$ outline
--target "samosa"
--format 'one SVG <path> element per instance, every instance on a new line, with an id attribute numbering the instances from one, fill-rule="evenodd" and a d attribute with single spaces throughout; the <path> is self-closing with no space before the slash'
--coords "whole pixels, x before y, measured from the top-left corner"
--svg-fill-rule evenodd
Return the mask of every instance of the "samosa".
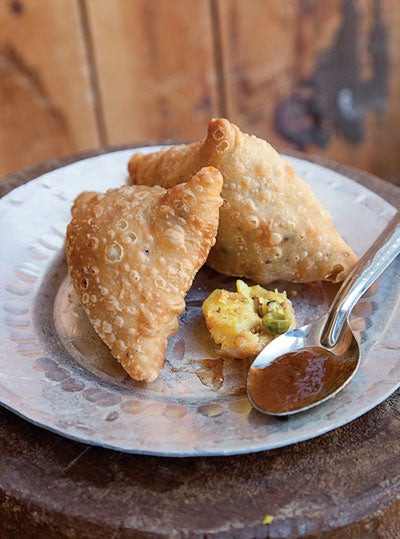
<path id="1" fill-rule="evenodd" d="M 178 330 L 178 317 L 185 309 L 185 296 L 198 269 L 203 265 L 216 238 L 221 199 L 222 176 L 214 167 L 205 167 L 188 181 L 167 190 L 162 187 L 126 186 L 110 190 L 103 194 L 85 192 L 78 196 L 72 209 L 72 220 L 67 229 L 66 252 L 69 271 L 75 290 L 90 321 L 101 338 L 133 379 L 150 382 L 156 378 L 163 367 L 168 337 Z"/>
<path id="2" fill-rule="evenodd" d="M 338 282 L 343 280 L 358 258 L 334 227 L 331 218 L 313 193 L 309 185 L 301 179 L 288 162 L 265 140 L 242 133 L 240 129 L 226 119 L 220 118 L 209 121 L 207 137 L 201 141 L 186 145 L 181 145 L 148 154 L 134 153 L 128 166 L 132 184 L 172 186 L 185 181 L 197 170 L 203 166 L 213 166 L 220 170 L 224 179 L 222 195 L 224 203 L 220 210 L 220 221 L 216 243 L 209 255 L 207 264 L 220 273 L 247 278 L 261 284 L 267 284 L 278 279 L 295 282 L 327 281 Z"/>

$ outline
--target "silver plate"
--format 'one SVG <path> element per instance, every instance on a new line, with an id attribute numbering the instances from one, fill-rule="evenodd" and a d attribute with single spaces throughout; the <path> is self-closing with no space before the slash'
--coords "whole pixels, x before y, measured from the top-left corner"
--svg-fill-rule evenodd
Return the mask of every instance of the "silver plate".
<path id="1" fill-rule="evenodd" d="M 272 449 L 315 437 L 355 419 L 388 397 L 399 386 L 400 370 L 399 261 L 394 262 L 381 278 L 369 296 L 363 299 L 353 314 L 352 325 L 362 333 L 362 365 L 351 384 L 334 399 L 306 413 L 283 420 L 264 416 L 251 408 L 245 392 L 246 363 L 218 359 L 204 325 L 201 310 L 202 299 L 215 287 L 233 288 L 234 280 L 204 268 L 199 272 L 187 297 L 187 309 L 180 318 L 180 331 L 169 340 L 165 369 L 153 384 L 136 383 L 129 379 L 97 337 L 77 301 L 68 278 L 63 251 L 65 228 L 70 219 L 70 207 L 75 196 L 83 190 L 104 190 L 126 183 L 126 163 L 135 150 L 123 150 L 83 160 L 45 174 L 11 192 L 0 201 L 0 401 L 4 406 L 36 424 L 73 439 L 127 452 L 171 456 L 229 455 Z M 301 159 L 289 157 L 290 161 L 331 214 L 338 229 L 358 254 L 362 254 L 383 229 L 395 212 L 395 208 L 374 193 L 348 178 L 328 169 Z M 299 324 L 320 316 L 327 308 L 335 291 L 334 287 L 322 285 L 304 286 L 280 283 L 292 295 Z M 158 148 L 144 148 L 149 152 Z"/>

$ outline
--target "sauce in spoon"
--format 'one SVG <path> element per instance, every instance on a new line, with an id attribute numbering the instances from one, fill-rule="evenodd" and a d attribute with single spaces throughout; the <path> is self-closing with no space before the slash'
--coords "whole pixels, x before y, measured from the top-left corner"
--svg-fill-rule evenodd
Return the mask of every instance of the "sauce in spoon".
<path id="1" fill-rule="evenodd" d="M 325 349 L 318 347 L 312 347 L 288 353 L 283 355 L 266 367 L 262 368 L 252 367 L 249 372 L 248 385 L 255 406 L 272 414 L 281 415 L 308 406 L 316 401 L 320 401 L 329 396 L 346 381 L 349 375 L 349 369 L 354 371 L 354 365 L 352 359 L 348 360 L 337 356 Z"/>

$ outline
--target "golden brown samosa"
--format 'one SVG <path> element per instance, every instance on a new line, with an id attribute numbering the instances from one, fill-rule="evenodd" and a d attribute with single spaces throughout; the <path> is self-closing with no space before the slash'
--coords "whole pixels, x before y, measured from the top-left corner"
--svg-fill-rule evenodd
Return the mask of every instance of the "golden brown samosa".
<path id="1" fill-rule="evenodd" d="M 242 133 L 238 127 L 223 118 L 210 120 L 207 136 L 204 140 L 187 145 L 181 145 L 150 154 L 135 153 L 128 164 L 132 184 L 172 186 L 179 182 L 187 181 L 194 171 L 206 165 L 212 165 L 219 169 L 224 179 L 222 194 L 224 203 L 220 211 L 220 221 L 216 244 L 211 251 L 206 264 L 224 274 L 246 277 L 264 285 L 278 279 L 296 282 L 324 281 L 341 282 L 358 258 L 341 237 L 333 225 L 330 217 L 307 184 L 299 177 L 288 162 L 267 142 L 259 138 Z"/>
<path id="2" fill-rule="evenodd" d="M 99 335 L 132 378 L 149 382 L 156 378 L 163 366 L 168 337 L 178 330 L 178 315 L 185 309 L 185 296 L 197 271 L 204 263 L 216 237 L 221 200 L 222 177 L 217 169 L 210 167 L 201 170 L 187 182 L 167 190 L 161 187 L 126 186 L 108 191 L 104 194 L 84 193 L 78 196 L 72 209 L 72 219 L 67 230 L 66 251 L 68 267 L 75 290 L 89 319 Z"/>

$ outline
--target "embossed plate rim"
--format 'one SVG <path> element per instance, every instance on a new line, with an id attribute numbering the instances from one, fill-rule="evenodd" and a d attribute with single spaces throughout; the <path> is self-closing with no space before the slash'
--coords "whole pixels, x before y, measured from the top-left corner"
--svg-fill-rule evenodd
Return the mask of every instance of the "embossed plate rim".
<path id="1" fill-rule="evenodd" d="M 62 383 L 63 368 L 72 366 L 65 357 L 62 361 L 58 357 L 58 363 L 51 374 L 56 379 L 47 381 L 46 391 L 53 391 L 47 398 L 39 391 L 36 397 L 45 408 L 41 416 L 39 411 L 31 408 L 20 395 L 16 400 L 6 385 L 7 380 L 2 369 L 0 373 L 0 400 L 5 407 L 37 425 L 78 441 L 123 451 L 164 456 L 188 456 L 227 455 L 267 450 L 298 442 L 317 436 L 342 425 L 361 415 L 384 400 L 399 386 L 398 382 L 387 385 L 381 390 L 378 400 L 365 402 L 349 415 L 343 416 L 343 420 L 327 421 L 321 426 L 318 422 L 318 413 L 328 416 L 333 406 L 328 403 L 313 413 L 309 413 L 301 428 L 295 426 L 303 420 L 295 419 L 285 423 L 271 423 L 270 419 L 256 417 L 250 433 L 255 434 L 251 440 L 243 439 L 247 431 L 243 431 L 241 443 L 237 443 L 236 429 L 244 428 L 244 422 L 237 416 L 237 423 L 228 417 L 228 426 L 218 419 L 209 419 L 217 422 L 218 430 L 214 427 L 211 431 L 216 438 L 214 445 L 201 440 L 196 444 L 190 444 L 183 438 L 171 441 L 169 447 L 164 436 L 163 445 L 140 443 L 132 438 L 122 441 L 117 435 L 113 438 L 95 435 L 71 429 L 70 425 L 56 426 L 47 406 L 61 403 L 57 398 L 57 384 Z M 6 210 L 0 218 L 0 224 L 7 213 L 14 214 L 35 196 L 40 183 L 44 192 L 43 199 L 48 198 L 65 210 L 72 200 L 72 196 L 66 196 L 62 188 L 70 177 L 76 177 L 77 173 L 89 177 L 94 181 L 101 168 L 101 174 L 109 173 L 112 177 L 109 187 L 120 185 L 126 176 L 126 164 L 128 156 L 141 148 L 114 151 L 79 161 L 51 171 L 16 189 L 1 199 L 0 208 Z M 378 226 L 368 228 L 368 241 L 372 241 L 374 235 L 379 233 L 395 210 L 391 205 L 373 192 L 347 177 L 324 167 L 296 157 L 288 157 L 304 178 L 315 182 L 315 178 L 320 175 L 331 177 L 331 188 L 339 193 L 344 184 L 361 203 L 369 195 L 372 205 L 377 204 Z M 48 259 L 43 257 L 47 251 L 53 252 L 53 257 L 58 256 L 60 248 L 54 238 L 63 238 L 60 226 L 53 226 L 52 234 L 48 234 L 48 226 L 43 224 L 44 216 L 40 211 L 35 215 L 26 216 L 23 211 L 21 215 L 23 223 L 18 225 L 11 219 L 12 225 L 9 229 L 15 228 L 10 255 L 16 256 L 16 250 L 33 248 L 28 242 L 24 242 L 24 234 L 28 234 L 28 225 L 32 228 L 39 227 L 36 233 L 33 251 L 30 252 L 31 260 L 37 260 L 39 265 Z M 16 355 L 15 349 L 19 347 L 18 357 L 22 364 L 30 354 L 40 354 L 39 348 L 35 349 L 32 343 L 33 336 L 27 332 L 15 333 L 12 340 L 10 334 L 5 334 L 5 323 L 0 325 L 0 365 L 4 365 L 6 356 L 11 357 Z M 24 283 L 34 280 L 33 266 L 24 266 L 21 279 L 17 277 L 14 290 L 19 298 L 24 298 Z M 294 428 L 286 438 L 270 438 L 269 429 L 272 431 L 279 424 L 283 435 L 289 430 L 288 425 Z M 82 373 L 92 388 L 104 389 L 104 383 L 94 379 L 93 375 Z M 167 435 L 170 428 L 184 428 L 173 416 L 162 427 Z M 100 425 L 105 423 L 101 407 L 88 400 L 87 410 L 95 408 L 94 412 L 99 414 Z M 348 407 L 346 396 L 352 395 L 350 390 L 336 401 L 336 405 Z M 28 382 L 21 377 L 19 390 L 34 391 Z M 0 299 L 5 297 L 5 278 L 0 277 Z M 324 192 L 322 185 L 312 185 L 317 196 Z M 394 310 L 395 323 L 398 324 L 398 295 Z M 4 323 L 4 301 L 0 305 L 2 321 Z M 34 302 L 38 291 L 33 284 L 32 298 Z M 54 258 L 50 258 L 49 266 L 44 262 L 46 271 L 51 268 Z M 41 243 L 36 242 L 40 230 L 45 229 L 41 238 Z M 27 380 L 32 383 L 34 373 L 28 373 Z M 158 147 L 145 147 L 143 151 L 154 151 Z M 111 405 L 108 417 L 112 419 L 114 410 Z M 117 426 L 117 420 L 110 420 L 109 425 Z M 190 437 L 191 433 L 187 430 L 183 436 Z M 130 431 L 125 428 L 123 434 Z M 71 393 L 71 404 L 74 400 Z M 399 270 L 395 267 L 391 272 Z M 50 362 L 55 358 L 47 358 Z M 364 244 L 359 249 L 364 250 Z"/>

